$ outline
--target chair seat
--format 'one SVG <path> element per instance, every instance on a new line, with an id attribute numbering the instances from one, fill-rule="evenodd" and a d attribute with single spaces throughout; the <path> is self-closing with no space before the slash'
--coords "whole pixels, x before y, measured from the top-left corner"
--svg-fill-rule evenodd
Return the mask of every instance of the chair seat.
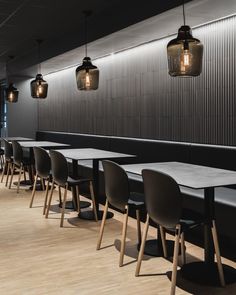
<path id="1" fill-rule="evenodd" d="M 78 185 L 82 183 L 91 181 L 91 179 L 81 179 L 83 178 L 79 179 L 76 179 L 72 178 L 69 176 L 67 180 L 68 185 L 70 186 L 74 186 Z"/>
<path id="2" fill-rule="evenodd" d="M 23 167 L 24 166 L 29 166 L 33 164 L 32 160 L 31 159 L 27 157 L 28 158 L 24 157 L 22 160 Z"/>
<path id="3" fill-rule="evenodd" d="M 145 202 L 144 201 L 144 194 L 136 192 L 131 192 L 130 195 L 130 197 L 128 201 L 128 205 L 136 207 L 144 207 Z"/>
<path id="4" fill-rule="evenodd" d="M 183 209 L 182 216 L 180 220 L 181 230 L 181 232 L 184 232 L 189 230 L 193 228 L 204 224 L 204 221 L 205 219 L 203 215 L 192 210 L 187 209 Z M 168 227 L 168 230 L 173 231 L 175 231 L 175 229 L 169 229 Z"/>

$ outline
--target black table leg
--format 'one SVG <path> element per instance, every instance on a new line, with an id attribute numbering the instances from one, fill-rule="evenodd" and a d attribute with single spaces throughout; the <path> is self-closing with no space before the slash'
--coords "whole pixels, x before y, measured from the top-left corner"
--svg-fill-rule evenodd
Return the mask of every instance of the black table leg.
<path id="1" fill-rule="evenodd" d="M 68 201 L 67 200 L 65 209 L 72 209 L 77 210 L 77 205 L 76 190 L 74 186 L 72 189 L 72 196 L 73 200 L 72 201 Z M 73 176 L 75 179 L 78 178 L 78 161 L 76 160 L 72 160 L 72 172 Z M 87 208 L 90 206 L 90 202 L 84 201 L 80 201 L 80 209 Z M 61 205 L 63 204 L 59 204 L 59 207 L 63 206 Z"/>
<path id="2" fill-rule="evenodd" d="M 99 210 L 99 160 L 95 159 L 93 159 L 93 179 L 94 191 L 96 207 L 98 219 L 101 220 L 103 215 L 103 211 L 101 210 Z M 88 210 L 90 211 L 86 211 L 80 212 L 79 217 L 83 219 L 93 220 L 95 219 L 93 210 Z M 107 219 L 113 217 L 113 213 L 111 212 L 107 212 Z"/>
<path id="3" fill-rule="evenodd" d="M 33 187 L 34 179 L 34 175 L 32 169 L 32 167 L 31 166 L 27 166 L 27 168 L 29 176 L 29 180 L 24 180 L 20 181 L 20 185 L 23 186 L 31 186 L 30 188 L 32 191 Z M 32 158 L 33 159 L 34 157 L 33 150 L 32 146 L 29 150 L 30 152 L 30 158 L 32 161 L 33 162 Z M 15 185 L 17 185 L 17 182 L 14 182 Z M 37 190 L 39 190 L 38 188 Z"/>
<path id="4" fill-rule="evenodd" d="M 204 191 L 204 213 L 205 217 L 204 234 L 204 261 L 200 262 L 195 262 L 186 264 L 182 267 L 181 272 L 184 278 L 188 279 L 196 283 L 212 286 L 220 286 L 219 275 L 217 265 L 214 261 L 215 252 L 213 243 L 211 230 L 212 222 L 215 218 L 214 205 L 214 188 L 206 188 Z M 235 283 L 236 281 L 236 273 L 235 269 L 226 265 L 223 265 L 223 268 L 225 279 L 226 284 Z"/>
<path id="5" fill-rule="evenodd" d="M 204 234 L 204 258 L 205 262 L 209 264 L 213 264 L 214 262 L 214 252 L 215 254 L 213 243 L 211 230 L 212 222 L 215 218 L 214 207 L 214 188 L 208 188 L 204 190 L 204 213 L 205 217 Z"/>
<path id="6" fill-rule="evenodd" d="M 73 177 L 76 178 L 78 177 L 78 161 L 76 160 L 72 160 L 72 169 Z"/>
<path id="7" fill-rule="evenodd" d="M 147 240 L 145 244 L 145 248 L 144 252 L 147 256 L 148 255 L 156 257 L 160 257 L 164 255 L 161 240 L 160 231 L 161 230 L 157 229 L 157 239 Z M 174 246 L 174 241 L 168 240 L 166 240 L 166 244 L 168 256 L 173 256 Z M 180 247 L 179 248 L 180 250 Z"/>
<path id="8" fill-rule="evenodd" d="M 29 175 L 29 179 L 25 179 L 20 181 L 20 186 L 30 186 L 30 188 L 28 188 L 32 190 L 33 189 L 33 185 L 34 181 L 31 167 L 29 166 L 27 166 L 28 173 Z M 13 182 L 14 185 L 17 185 L 17 182 Z"/>

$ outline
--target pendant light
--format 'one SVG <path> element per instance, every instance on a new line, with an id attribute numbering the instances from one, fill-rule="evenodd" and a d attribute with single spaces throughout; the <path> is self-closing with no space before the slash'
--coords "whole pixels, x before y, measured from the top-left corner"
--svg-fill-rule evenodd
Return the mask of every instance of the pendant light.
<path id="1" fill-rule="evenodd" d="M 98 68 L 94 65 L 92 64 L 91 59 L 91 58 L 87 56 L 87 20 L 88 16 L 90 16 L 92 12 L 90 11 L 84 11 L 85 19 L 85 56 L 82 62 L 82 63 L 83 64 L 76 68 L 76 76 L 77 86 L 78 90 L 94 90 L 98 89 L 99 79 L 99 72 Z"/>
<path id="2" fill-rule="evenodd" d="M 169 42 L 167 46 L 168 63 L 169 71 L 169 75 L 175 77 L 175 76 L 186 77 L 191 77 L 200 75 L 202 70 L 202 66 L 203 46 L 201 42 L 197 39 L 192 36 L 192 32 L 190 27 L 185 24 L 185 4 L 183 0 L 183 15 L 184 25 L 179 28 L 177 37 Z"/>
<path id="3" fill-rule="evenodd" d="M 6 101 L 10 103 L 16 103 L 18 100 L 19 91 L 18 91 L 16 87 L 15 87 L 13 82 L 10 82 L 8 85 L 8 86 L 5 91 L 6 93 Z M 6 70 L 7 84 L 8 82 L 8 62 L 6 62 Z M 13 56 L 9 56 L 9 60 L 11 60 L 15 57 Z"/>
<path id="4" fill-rule="evenodd" d="M 41 62 L 40 50 L 40 46 L 42 42 L 42 40 L 38 40 L 40 39 L 36 40 L 38 44 L 38 74 L 37 74 L 35 79 L 31 81 L 30 85 L 31 89 L 31 96 L 34 98 L 39 99 L 43 99 L 47 97 L 48 87 L 48 83 L 44 80 L 42 75 L 41 72 L 41 65 L 40 60 Z"/>

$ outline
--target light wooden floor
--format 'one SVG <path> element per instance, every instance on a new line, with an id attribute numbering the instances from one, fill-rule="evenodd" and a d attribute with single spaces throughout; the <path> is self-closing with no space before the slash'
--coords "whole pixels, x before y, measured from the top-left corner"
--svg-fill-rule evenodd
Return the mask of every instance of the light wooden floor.
<path id="1" fill-rule="evenodd" d="M 0 205 L 1 211 L 0 234 L 0 295 L 25 294 L 29 295 L 64 294 L 90 295 L 121 294 L 142 294 L 149 295 L 153 294 L 164 295 L 169 294 L 170 286 L 170 281 L 167 275 L 172 270 L 172 263 L 162 258 L 151 258 L 146 256 L 141 269 L 142 277 L 134 277 L 137 253 L 136 246 L 136 240 L 135 221 L 131 219 L 129 223 L 126 255 L 124 261 L 128 264 L 122 268 L 118 267 L 121 226 L 121 215 L 116 213 L 114 218 L 107 221 L 103 242 L 104 250 L 95 251 L 100 222 L 77 220 L 75 211 L 65 215 L 70 219 L 70 223 L 66 221 L 64 228 L 59 228 L 59 220 L 58 207 L 54 206 L 55 212 L 51 213 L 47 221 L 42 215 L 42 206 L 44 194 L 40 191 L 36 195 L 34 207 L 29 210 L 30 192 L 23 189 L 18 195 L 15 188 L 11 190 L 6 189 L 3 184 L 0 184 Z M 178 287 L 175 294 L 205 294 L 209 295 L 228 294 L 236 294 L 236 284 L 228 285 L 225 289 L 219 288 L 206 288 L 178 279 Z M 195 260 L 202 257 L 203 251 L 195 246 L 187 244 L 187 250 L 192 256 L 188 255 L 187 260 Z M 236 268 L 236 264 L 225 259 L 224 262 Z M 149 235 L 155 236 L 156 231 L 152 228 Z M 53 204 L 57 204 L 57 193 L 55 195 Z"/>

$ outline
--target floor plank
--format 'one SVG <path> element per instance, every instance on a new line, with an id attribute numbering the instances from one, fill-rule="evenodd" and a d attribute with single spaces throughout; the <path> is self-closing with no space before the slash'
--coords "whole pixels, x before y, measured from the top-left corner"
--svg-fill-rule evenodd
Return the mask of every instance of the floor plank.
<path id="1" fill-rule="evenodd" d="M 126 265 L 120 268 L 118 267 L 122 214 L 115 213 L 114 218 L 107 221 L 101 250 L 96 251 L 96 244 L 100 223 L 76 219 L 76 212 L 67 211 L 64 229 L 59 227 L 58 195 L 55 191 L 53 202 L 54 211 L 50 213 L 48 220 L 42 216 L 42 209 L 44 192 L 36 192 L 35 202 L 31 210 L 29 206 L 31 192 L 23 189 L 17 195 L 15 186 L 10 190 L 5 188 L 4 184 L 0 184 L 0 204 L 1 212 L 0 235 L 0 295 L 25 294 L 29 295 L 62 294 L 70 295 L 77 294 L 81 295 L 96 294 L 100 295 L 121 294 L 145 294 L 150 295 L 154 294 L 163 295 L 169 294 L 170 288 L 170 281 L 167 275 L 172 270 L 172 263 L 166 259 L 146 256 L 141 268 L 141 277 L 135 278 L 134 273 L 137 259 L 135 220 L 129 218 L 129 223 L 125 261 Z M 177 278 L 177 283 L 181 288 L 177 287 L 176 294 L 206 294 L 211 295 L 236 294 L 236 284 L 228 285 L 225 289 L 219 288 L 205 288 Z M 187 260 L 192 261 L 201 259 L 203 255 L 203 250 L 187 242 Z M 223 262 L 236 268 L 236 264 L 223 258 Z M 152 227 L 149 233 L 150 237 L 155 237 L 156 230 Z"/>

